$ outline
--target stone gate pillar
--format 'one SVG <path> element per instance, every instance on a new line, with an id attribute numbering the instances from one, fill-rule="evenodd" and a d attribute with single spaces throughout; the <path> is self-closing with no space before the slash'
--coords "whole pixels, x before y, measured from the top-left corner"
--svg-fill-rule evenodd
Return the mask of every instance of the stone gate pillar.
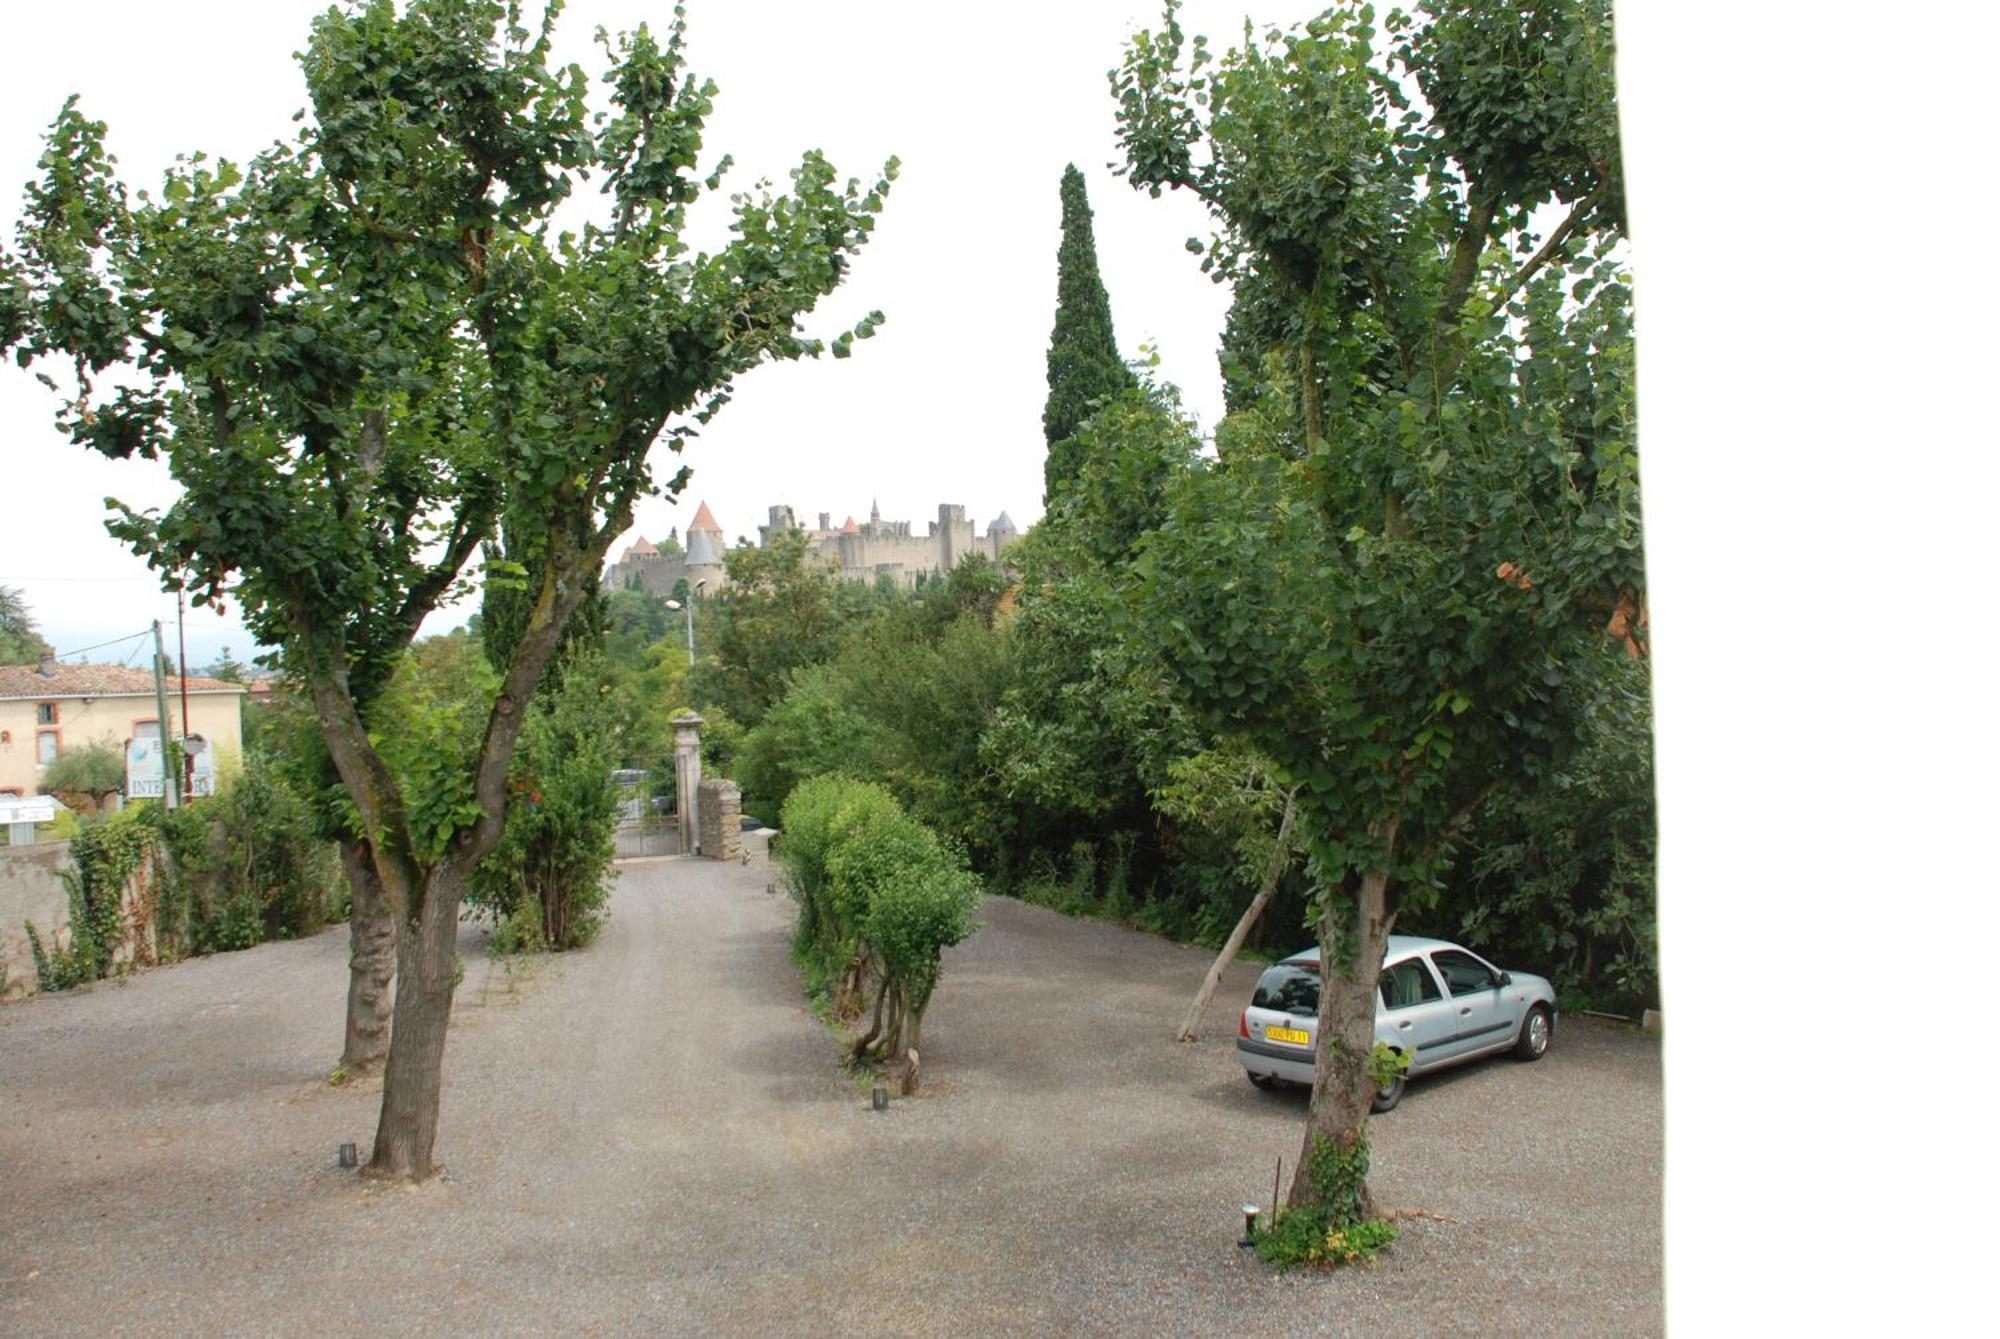
<path id="1" fill-rule="evenodd" d="M 676 804 L 680 850 L 683 855 L 695 854 L 698 849 L 699 835 L 698 818 L 701 771 L 699 728 L 703 722 L 700 716 L 690 711 L 674 718 L 675 744 Z"/>
<path id="2" fill-rule="evenodd" d="M 704 857 L 717 860 L 738 860 L 742 857 L 740 792 L 735 783 L 724 777 L 712 777 L 700 782 L 699 825 L 701 829 L 700 852 Z"/>

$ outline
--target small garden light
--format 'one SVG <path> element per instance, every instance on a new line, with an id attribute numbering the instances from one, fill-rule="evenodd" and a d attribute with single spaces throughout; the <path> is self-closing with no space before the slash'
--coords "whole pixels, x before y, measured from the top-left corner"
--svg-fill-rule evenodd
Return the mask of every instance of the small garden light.
<path id="1" fill-rule="evenodd" d="M 339 1145 L 338 1156 L 338 1164 L 341 1168 L 351 1169 L 358 1167 L 358 1150 L 355 1142 L 345 1142 Z"/>
<path id="2" fill-rule="evenodd" d="M 871 1097 L 873 1110 L 880 1112 L 888 1109 L 889 1101 L 888 1092 L 885 1086 L 878 1083 L 873 1086 Z"/>
<path id="3" fill-rule="evenodd" d="M 1243 1237 L 1238 1242 L 1239 1247 L 1248 1248 L 1254 1246 L 1254 1234 L 1255 1220 L 1259 1210 L 1258 1206 L 1254 1204 L 1244 1204 L 1242 1208 L 1244 1219 Z"/>

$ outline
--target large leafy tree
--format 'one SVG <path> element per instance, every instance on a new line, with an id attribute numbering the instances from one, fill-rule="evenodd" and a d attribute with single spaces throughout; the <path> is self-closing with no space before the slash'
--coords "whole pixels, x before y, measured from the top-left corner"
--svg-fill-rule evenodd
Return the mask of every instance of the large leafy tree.
<path id="1" fill-rule="evenodd" d="M 1317 1078 L 1291 1202 L 1344 1219 L 1370 1212 L 1365 1176 L 1376 973 L 1396 914 L 1427 896 L 1464 822 L 1494 791 L 1524 788 L 1578 744 L 1583 725 L 1561 692 L 1607 629 L 1639 654 L 1643 619 L 1628 296 L 1615 251 L 1622 229 L 1608 1 L 1435 0 L 1414 17 L 1392 12 L 1379 33 L 1368 7 L 1333 10 L 1293 31 L 1269 33 L 1218 59 L 1180 30 L 1171 0 L 1162 30 L 1138 35 L 1112 79 L 1130 178 L 1136 186 L 1196 193 L 1219 225 L 1207 262 L 1255 297 L 1231 325 L 1237 359 L 1261 342 L 1253 391 L 1219 433 L 1220 458 L 1177 479 L 1162 523 L 1137 560 L 1136 619 L 1203 720 L 1251 740 L 1293 788 L 1313 873 L 1323 976 Z"/>
<path id="2" fill-rule="evenodd" d="M 609 111 L 591 114 L 584 71 L 549 61 L 554 4 L 533 32 L 500 0 L 380 0 L 318 17 L 302 58 L 311 105 L 300 132 L 243 167 L 192 156 L 169 173 L 159 197 L 129 198 L 103 146 L 103 129 L 69 103 L 51 129 L 41 182 L 30 186 L 17 257 L 0 258 L 0 335 L 24 359 L 71 370 L 59 425 L 89 450 L 164 459 L 185 492 L 163 515 L 120 510 L 112 530 L 211 604 L 229 595 L 306 691 L 396 927 L 396 1008 L 371 1171 L 411 1179 L 431 1172 L 458 908 L 472 870 L 501 840 L 511 756 L 532 694 L 615 538 L 654 484 L 648 456 L 662 438 L 675 450 L 726 401 L 734 377 L 761 362 L 823 351 L 798 325 L 865 241 L 889 181 L 840 183 L 823 156 L 806 154 L 782 197 L 760 190 L 732 197 L 732 237 L 719 251 L 695 252 L 683 238 L 689 207 L 720 184 L 696 169 L 714 87 L 686 71 L 679 13 L 664 40 L 645 29 L 607 42 Z M 461 750 L 400 775 L 371 734 L 369 712 L 399 655 L 505 516 L 511 561 L 494 575 L 526 581 L 532 598 L 497 688 Z M 573 231 L 557 227 L 555 212 L 584 178 L 600 183 L 605 206 Z M 839 355 L 874 317 L 835 341 Z"/>
<path id="3" fill-rule="evenodd" d="M 1042 413 L 1048 452 L 1045 465 L 1045 504 L 1051 505 L 1079 473 L 1081 448 L 1074 437 L 1100 401 L 1135 386 L 1134 376 L 1121 358 L 1116 345 L 1108 297 L 1100 278 L 1085 180 L 1074 164 L 1067 166 L 1061 181 L 1062 229 L 1059 247 L 1057 309 L 1047 359 L 1048 396 Z"/>
<path id="4" fill-rule="evenodd" d="M 30 664 L 53 652 L 53 648 L 40 636 L 25 598 L 18 588 L 0 585 L 0 664 Z"/>

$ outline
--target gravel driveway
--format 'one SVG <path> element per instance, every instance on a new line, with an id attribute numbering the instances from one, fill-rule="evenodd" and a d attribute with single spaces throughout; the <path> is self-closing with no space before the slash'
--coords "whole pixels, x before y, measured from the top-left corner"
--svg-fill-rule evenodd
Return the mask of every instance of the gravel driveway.
<path id="1" fill-rule="evenodd" d="M 1275 1276 L 1234 1245 L 1243 1201 L 1269 1202 L 1274 1160 L 1296 1155 L 1305 1097 L 1253 1091 L 1233 1060 L 1233 1017 L 1257 970 L 1239 965 L 1226 977 L 1200 1044 L 1168 1041 L 1207 954 L 997 898 L 986 902 L 983 930 L 953 952 L 925 1029 L 926 1095 L 878 1115 L 836 1066 L 830 1036 L 804 1009 L 785 947 L 791 910 L 760 853 L 747 867 L 671 858 L 625 864 L 606 932 L 591 949 L 514 972 L 488 959 L 471 929 L 446 1065 L 439 1180 L 415 1189 L 375 1186 L 333 1166 L 339 1141 L 369 1142 L 380 1091 L 322 1082 L 339 1042 L 346 955 L 345 931 L 218 957 L 0 1009 L 0 1330 L 10 1334 L 365 1334 L 382 1332 L 749 1335 L 1062 1334 L 1648 1335 L 1661 1333 L 1661 1069 L 1652 1040 L 1567 1019 L 1543 1063 L 1485 1062 L 1414 1084 L 1398 1110 L 1374 1123 L 1377 1196 L 1389 1207 L 1424 1211 L 1376 1266 L 1334 1274 Z"/>

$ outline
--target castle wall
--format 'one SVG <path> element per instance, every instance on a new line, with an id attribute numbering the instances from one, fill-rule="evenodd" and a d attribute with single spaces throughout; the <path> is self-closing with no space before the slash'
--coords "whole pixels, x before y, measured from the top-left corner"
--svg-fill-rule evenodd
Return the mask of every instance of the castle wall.
<path id="1" fill-rule="evenodd" d="M 831 567 L 842 579 L 872 583 L 885 574 L 906 590 L 921 576 L 947 572 L 974 552 L 998 562 L 1005 550 L 1022 537 L 1010 527 L 980 535 L 960 504 L 941 504 L 936 521 L 927 523 L 925 535 L 914 534 L 913 522 L 872 520 L 849 531 L 830 527 L 831 513 L 818 513 L 819 526 L 803 530 L 808 554 Z M 689 564 L 685 554 L 628 554 L 606 570 L 606 585 L 613 589 L 626 588 L 635 576 L 644 591 L 665 599 L 682 579 L 692 588 L 699 581 L 706 581 L 705 594 L 715 594 L 727 584 L 724 567 L 713 564 Z M 801 529 L 790 506 L 769 507 L 769 523 L 759 527 L 759 547 L 768 547 L 777 532 Z"/>

